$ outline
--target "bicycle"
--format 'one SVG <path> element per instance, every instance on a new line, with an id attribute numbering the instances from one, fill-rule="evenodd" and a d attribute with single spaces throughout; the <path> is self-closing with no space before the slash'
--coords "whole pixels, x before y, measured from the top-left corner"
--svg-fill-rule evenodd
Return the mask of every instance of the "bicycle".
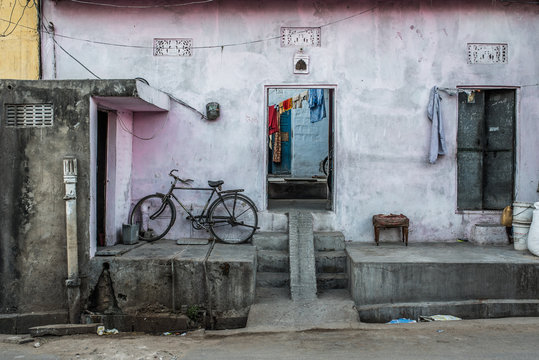
<path id="1" fill-rule="evenodd" d="M 172 199 L 176 201 L 187 214 L 186 219 L 191 221 L 192 227 L 197 230 L 205 230 L 209 232 L 217 239 L 225 243 L 238 244 L 248 241 L 258 228 L 257 207 L 249 197 L 240 193 L 244 189 L 222 190 L 223 180 L 215 181 L 208 181 L 209 188 L 198 188 L 175 186 L 179 182 L 187 186 L 194 180 L 190 179 L 182 179 L 173 173 L 179 171 L 173 168 L 168 175 L 174 178 L 167 193 L 157 193 L 145 196 L 137 202 L 129 216 L 129 224 L 139 224 L 139 239 L 147 241 L 155 241 L 164 237 L 172 227 L 176 219 L 176 208 Z M 204 207 L 199 215 L 195 215 L 174 195 L 174 190 L 211 191 Z M 210 203 L 215 194 L 218 196 Z"/>

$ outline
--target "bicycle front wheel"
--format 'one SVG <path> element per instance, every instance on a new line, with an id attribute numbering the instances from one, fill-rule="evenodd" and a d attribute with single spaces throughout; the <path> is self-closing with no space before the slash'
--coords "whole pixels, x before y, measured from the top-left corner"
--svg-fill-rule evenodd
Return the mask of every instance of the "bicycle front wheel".
<path id="1" fill-rule="evenodd" d="M 139 200 L 133 209 L 129 217 L 129 224 L 139 224 L 139 239 L 147 241 L 155 241 L 165 236 L 168 232 L 174 223 L 176 218 L 176 211 L 173 203 L 170 199 L 166 199 L 163 194 L 151 194 Z"/>
<path id="2" fill-rule="evenodd" d="M 210 208 L 208 215 L 211 233 L 219 240 L 226 243 L 237 244 L 245 242 L 251 238 L 257 228 L 258 219 L 256 208 L 252 200 L 245 196 L 240 194 L 227 194 L 214 202 Z"/>

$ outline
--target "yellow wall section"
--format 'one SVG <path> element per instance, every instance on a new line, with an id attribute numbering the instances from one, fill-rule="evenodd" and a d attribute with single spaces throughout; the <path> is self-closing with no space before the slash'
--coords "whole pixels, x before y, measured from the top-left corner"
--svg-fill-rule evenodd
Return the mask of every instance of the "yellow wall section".
<path id="1" fill-rule="evenodd" d="M 31 80 L 39 78 L 39 45 L 38 20 L 38 10 L 35 4 L 39 1 L 29 0 L 0 0 L 0 78 L 9 79 L 26 79 Z"/>

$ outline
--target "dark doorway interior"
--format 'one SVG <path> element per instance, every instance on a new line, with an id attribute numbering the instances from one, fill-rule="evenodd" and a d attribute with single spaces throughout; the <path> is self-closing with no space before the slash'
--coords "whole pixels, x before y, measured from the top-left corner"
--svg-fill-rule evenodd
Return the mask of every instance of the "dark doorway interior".
<path id="1" fill-rule="evenodd" d="M 97 132 L 97 148 L 96 191 L 96 211 L 97 217 L 96 221 L 97 227 L 97 242 L 98 246 L 105 246 L 106 231 L 105 227 L 106 211 L 106 193 L 107 171 L 107 155 L 108 121 L 108 113 L 103 111 L 98 111 Z"/>

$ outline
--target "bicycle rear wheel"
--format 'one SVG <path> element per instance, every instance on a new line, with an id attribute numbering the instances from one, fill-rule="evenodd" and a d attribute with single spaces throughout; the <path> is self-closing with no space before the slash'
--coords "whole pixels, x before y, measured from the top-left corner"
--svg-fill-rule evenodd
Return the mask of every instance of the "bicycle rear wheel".
<path id="1" fill-rule="evenodd" d="M 173 202 L 169 199 L 165 199 L 163 194 L 151 194 L 139 200 L 131 212 L 129 219 L 129 224 L 139 224 L 139 239 L 147 241 L 155 241 L 165 236 L 168 232 L 174 223 L 176 218 L 176 211 Z"/>
<path id="2" fill-rule="evenodd" d="M 220 199 L 216 200 L 211 206 L 208 212 L 208 216 L 211 233 L 219 240 L 226 243 L 236 244 L 245 242 L 251 238 L 257 228 L 258 219 L 256 208 L 252 200 L 245 196 L 240 194 L 227 194 Z"/>

